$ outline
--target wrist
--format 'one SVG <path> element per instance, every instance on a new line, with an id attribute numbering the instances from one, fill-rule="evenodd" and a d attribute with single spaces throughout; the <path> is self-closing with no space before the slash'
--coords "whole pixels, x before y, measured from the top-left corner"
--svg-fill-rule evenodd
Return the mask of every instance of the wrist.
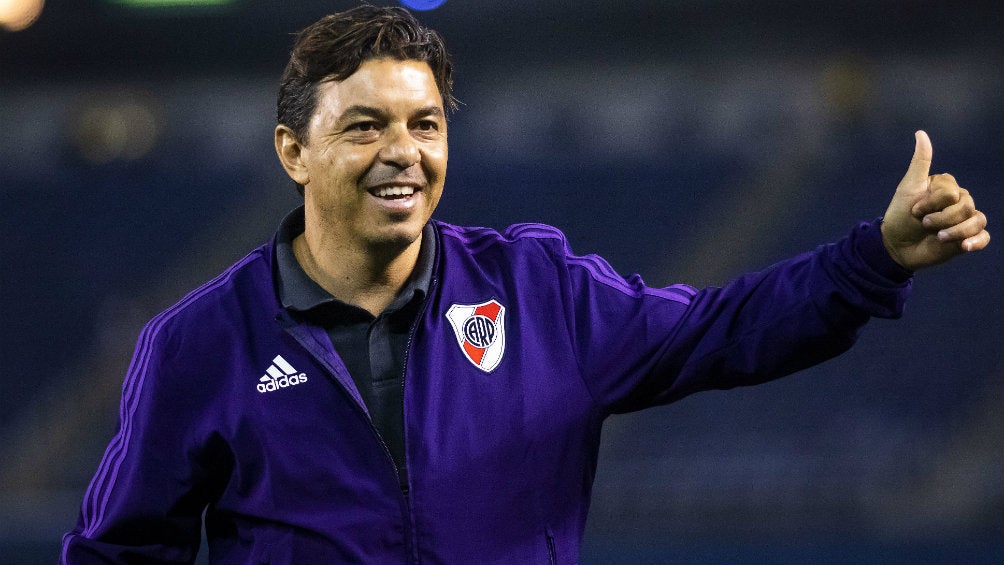
<path id="1" fill-rule="evenodd" d="M 892 238 L 888 234 L 887 226 L 883 218 L 878 218 L 875 222 L 877 229 L 874 236 L 862 238 L 862 254 L 869 266 L 890 280 L 897 282 L 903 282 L 913 276 L 914 271 L 907 266 L 907 262 L 902 258 L 898 248 L 891 243 Z"/>

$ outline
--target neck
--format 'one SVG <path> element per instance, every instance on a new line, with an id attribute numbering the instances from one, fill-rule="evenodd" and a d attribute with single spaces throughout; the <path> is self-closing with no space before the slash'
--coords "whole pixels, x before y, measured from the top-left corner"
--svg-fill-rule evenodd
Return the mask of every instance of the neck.
<path id="1" fill-rule="evenodd" d="M 304 232 L 293 241 L 293 249 L 296 258 L 308 276 L 323 288 L 341 301 L 358 306 L 377 316 L 390 304 L 414 271 L 421 246 L 421 236 L 403 249 L 371 249 L 325 241 Z"/>

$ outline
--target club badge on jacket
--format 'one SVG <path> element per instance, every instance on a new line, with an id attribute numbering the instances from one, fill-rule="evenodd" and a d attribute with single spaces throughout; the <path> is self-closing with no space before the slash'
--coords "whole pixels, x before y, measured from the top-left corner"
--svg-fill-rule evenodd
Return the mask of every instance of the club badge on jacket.
<path id="1" fill-rule="evenodd" d="M 453 304 L 445 314 L 454 331 L 459 346 L 467 359 L 484 372 L 489 373 L 495 369 L 501 361 L 505 350 L 505 326 L 504 321 L 506 308 L 495 299 L 472 305 Z"/>

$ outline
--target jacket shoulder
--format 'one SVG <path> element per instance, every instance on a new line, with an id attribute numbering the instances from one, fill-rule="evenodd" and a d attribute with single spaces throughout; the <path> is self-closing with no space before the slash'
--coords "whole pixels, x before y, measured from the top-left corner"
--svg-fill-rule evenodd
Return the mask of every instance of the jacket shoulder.
<path id="1" fill-rule="evenodd" d="M 270 245 L 264 245 L 254 250 L 215 277 L 191 291 L 177 302 L 150 320 L 144 331 L 152 337 L 158 334 L 163 338 L 181 333 L 195 335 L 218 332 L 225 326 L 244 317 L 237 314 L 251 303 L 259 309 L 270 302 L 268 297 L 272 295 L 271 301 L 275 302 L 271 272 Z"/>
<path id="2" fill-rule="evenodd" d="M 525 243 L 535 244 L 549 249 L 552 253 L 565 254 L 570 253 L 566 237 L 559 229 L 549 225 L 537 223 L 521 223 L 513 224 L 501 231 L 485 227 L 460 226 L 442 222 L 435 222 L 437 229 L 444 240 L 452 240 L 473 253 L 499 247 L 505 248 L 519 246 Z"/>

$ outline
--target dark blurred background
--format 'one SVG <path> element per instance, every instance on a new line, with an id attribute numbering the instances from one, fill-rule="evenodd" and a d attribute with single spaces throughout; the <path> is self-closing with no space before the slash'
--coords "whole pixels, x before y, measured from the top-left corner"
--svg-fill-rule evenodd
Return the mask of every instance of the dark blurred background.
<path id="1" fill-rule="evenodd" d="M 1001 234 L 1004 171 L 1001 8 L 999 2 L 638 0 L 632 1 L 452 0 L 418 17 L 443 33 L 455 56 L 460 111 L 451 118 L 451 167 L 439 219 L 499 228 L 516 221 L 541 221 L 563 228 L 578 253 L 599 252 L 624 274 L 640 272 L 650 284 L 714 284 L 846 234 L 856 221 L 880 216 L 910 159 L 917 128 L 928 131 L 934 143 L 934 172 L 952 171 Z M 53 563 L 115 424 L 119 390 L 138 331 L 146 320 L 265 240 L 299 197 L 279 166 L 272 147 L 275 91 L 295 31 L 330 12 L 356 5 L 348 1 L 154 0 L 49 0 L 35 21 L 10 15 L 42 0 L 2 0 L 0 4 L 0 212 L 5 237 L 0 238 L 0 360 L 0 552 L 4 564 Z M 919 274 L 904 320 L 872 322 L 853 351 L 817 368 L 761 387 L 696 395 L 669 407 L 611 419 L 606 429 L 582 563 L 749 564 L 1004 564 L 1004 424 L 1002 420 L 1002 243 L 996 240 L 987 251 Z"/>

